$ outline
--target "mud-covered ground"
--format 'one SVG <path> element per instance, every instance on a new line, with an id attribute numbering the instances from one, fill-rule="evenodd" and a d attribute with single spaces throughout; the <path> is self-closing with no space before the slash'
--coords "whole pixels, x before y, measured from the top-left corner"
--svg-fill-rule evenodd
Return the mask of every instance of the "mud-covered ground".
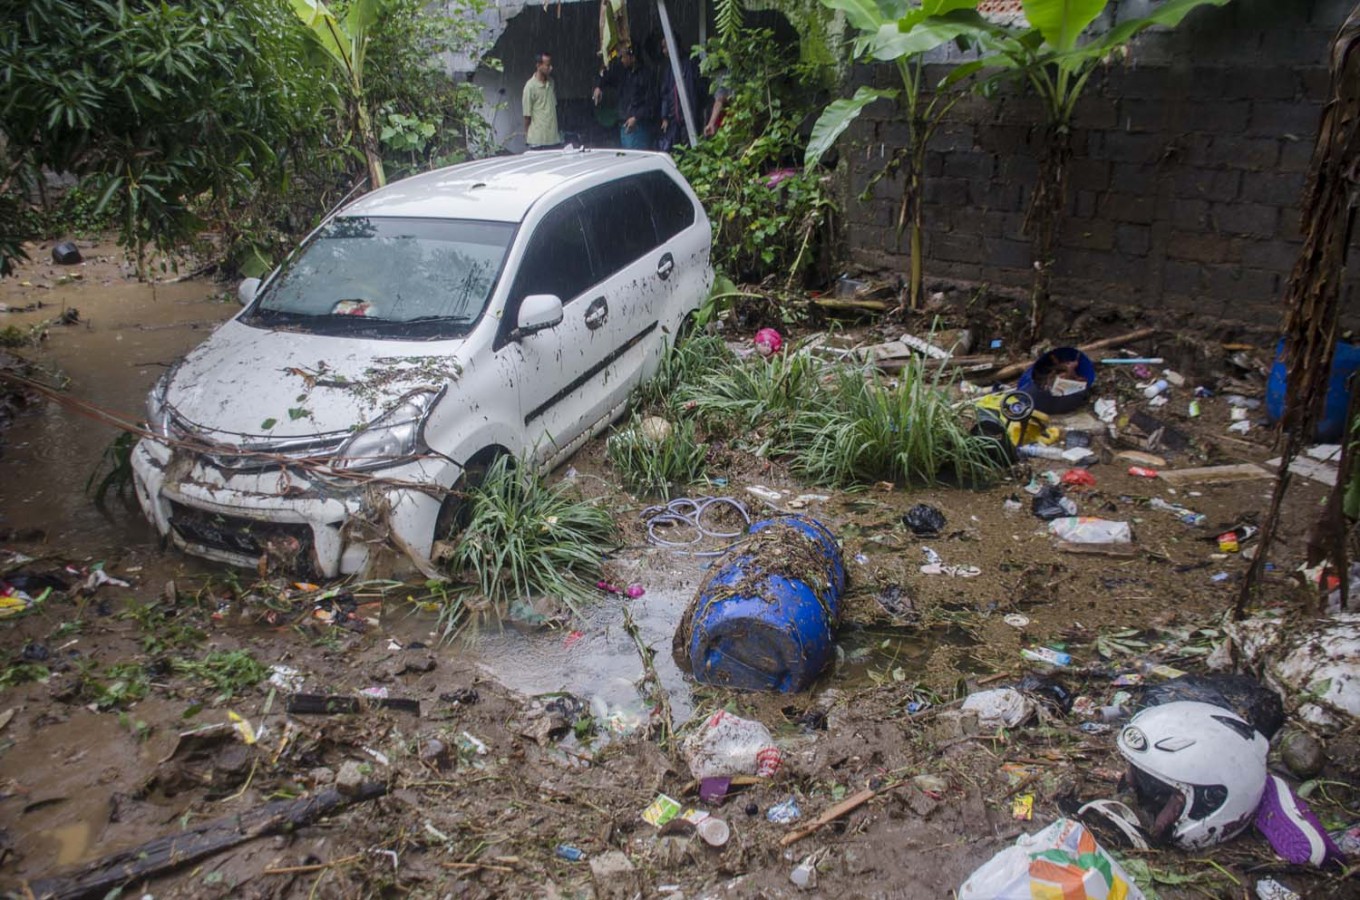
<path id="1" fill-rule="evenodd" d="M 1199 672 L 1248 565 L 1242 553 L 1220 553 L 1214 535 L 1265 514 L 1271 480 L 1181 486 L 1130 476 L 1119 445 L 1101 446 L 1094 487 L 1069 491 L 1082 513 L 1133 522 L 1135 542 L 1127 557 L 1062 553 L 1030 511 L 1029 478 L 1066 467 L 1041 460 L 994 488 L 831 492 L 797 484 L 782 469 L 733 446 L 718 448 L 715 493 L 741 499 L 754 514 L 791 508 L 817 516 L 842 540 L 849 580 L 835 669 L 806 695 L 743 695 L 688 683 L 668 657 L 674 625 L 705 574 L 705 560 L 650 545 L 640 515 L 649 502 L 618 491 L 597 440 L 557 473 L 614 508 L 628 538 L 609 566 L 614 581 L 647 589 L 634 601 L 609 593 L 578 622 L 490 630 L 448 646 L 439 643 L 433 612 L 408 603 L 424 586 L 352 585 L 358 605 L 347 628 L 325 623 L 313 613 L 318 591 L 165 553 L 133 507 L 113 497 L 97 509 L 86 482 L 117 430 L 82 413 L 32 397 L 18 406 L 0 447 L 0 574 L 56 577 L 45 601 L 0 623 L 0 887 L 20 894 L 107 855 L 226 816 L 247 832 L 260 806 L 365 783 L 385 785 L 385 796 L 339 808 L 296 829 L 273 828 L 126 890 L 158 897 L 545 896 L 793 896 L 792 869 L 810 858 L 817 892 L 830 896 L 946 897 L 995 852 L 1086 800 L 1115 796 L 1120 767 L 1112 733 L 1079 714 L 1045 707 L 1042 717 L 1016 729 L 982 731 L 954 711 L 963 695 L 1041 672 L 1101 707 L 1120 689 L 1110 682 L 1152 660 Z M 0 285 L 0 303 L 29 311 L 0 313 L 0 326 L 29 331 L 75 307 L 78 323 L 49 325 L 46 341 L 9 351 L 71 395 L 132 421 L 159 371 L 237 308 L 226 286 L 199 279 L 152 286 L 129 281 L 113 248 L 85 246 L 86 266 L 57 268 L 34 246 L 36 262 Z M 1262 395 L 1264 378 L 1227 361 L 1233 352 L 1181 334 L 1135 343 L 1136 352 L 1165 355 L 1189 381 L 1217 391 L 1190 420 L 1188 385 L 1154 414 L 1190 439 L 1165 468 L 1260 462 L 1275 456 L 1267 427 L 1232 434 L 1224 391 Z M 1356 882 L 1287 866 L 1251 831 L 1228 844 L 1199 852 L 1117 850 L 1143 885 L 1167 897 L 1247 897 L 1267 874 L 1309 897 L 1357 896 Z M 678 744 L 721 707 L 766 724 L 783 747 L 784 768 L 716 805 L 701 803 Z M 1260 600 L 1271 605 L 1309 603 L 1312 595 L 1293 575 L 1326 488 L 1297 478 Z M 1331 759 L 1310 799 L 1328 826 L 1360 821 L 1353 739 L 1343 735 L 1326 746 Z M 658 830 L 640 814 L 661 793 L 726 819 L 732 835 L 723 848 L 710 847 L 679 822 Z M 365 701 L 357 713 L 289 714 L 289 697 L 301 692 L 352 696 L 363 690 L 418 702 L 418 714 Z M 625 607 L 655 655 L 675 734 L 635 687 L 644 669 L 624 622 Z M 780 838 L 866 787 L 874 799 L 786 847 Z M 1095 395 L 1117 397 L 1126 413 L 1143 407 L 1131 372 L 1105 368 Z M 938 538 L 913 537 L 900 518 L 915 503 L 935 505 L 948 521 Z M 1070 652 L 1073 666 L 1054 671 L 1022 659 L 1020 650 L 1041 645 Z M 1186 505 L 1207 518 L 1198 528 L 1147 504 L 1152 497 Z M 948 567 L 977 567 L 976 577 L 922 574 L 928 546 Z M 769 822 L 766 811 L 792 796 L 803 817 L 793 825 Z M 621 850 L 633 868 L 593 877 L 591 862 Z M 851 333 L 866 343 L 901 333 L 900 325 Z M 96 568 L 129 584 L 81 587 Z M 1092 333 L 1054 335 L 1059 344 L 1110 335 L 1091 324 Z M 1013 807 L 1032 795 L 1032 820 L 1016 819 Z M 781 492 L 774 503 L 746 491 L 754 485 Z M 272 685 L 255 666 L 288 668 Z M 582 861 L 557 853 L 560 844 L 583 851 Z M 180 733 L 221 725 L 192 739 Z"/>

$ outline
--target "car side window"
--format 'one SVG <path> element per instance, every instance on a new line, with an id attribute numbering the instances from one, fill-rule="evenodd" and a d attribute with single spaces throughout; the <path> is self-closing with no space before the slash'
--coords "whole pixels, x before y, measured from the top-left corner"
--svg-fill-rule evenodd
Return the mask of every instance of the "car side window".
<path id="1" fill-rule="evenodd" d="M 690 227 L 695 221 L 695 210 L 691 199 L 677 183 L 662 171 L 651 171 L 642 176 L 642 185 L 650 200 L 659 241 L 664 242 Z"/>
<path id="2" fill-rule="evenodd" d="M 638 177 L 632 176 L 594 188 L 583 194 L 587 226 L 601 264 L 601 279 L 622 270 L 659 245 L 649 203 Z"/>
<path id="3" fill-rule="evenodd" d="M 579 202 L 571 198 L 544 216 L 531 237 L 519 267 L 511 297 L 516 313 L 520 299 L 533 294 L 554 294 L 565 304 L 586 291 L 596 280 L 593 269 Z"/>

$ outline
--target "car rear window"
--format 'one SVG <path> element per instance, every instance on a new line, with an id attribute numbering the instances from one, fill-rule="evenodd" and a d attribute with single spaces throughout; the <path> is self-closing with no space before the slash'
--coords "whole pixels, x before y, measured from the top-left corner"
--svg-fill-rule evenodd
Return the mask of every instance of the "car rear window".
<path id="1" fill-rule="evenodd" d="M 607 277 L 623 269 L 656 248 L 659 243 L 649 202 L 638 178 L 632 177 L 608 183 L 591 189 L 582 195 L 585 212 L 585 220 L 601 265 L 600 279 Z"/>
<path id="2" fill-rule="evenodd" d="M 664 173 L 659 171 L 650 171 L 641 176 L 641 184 L 651 203 L 658 239 L 663 242 L 675 236 L 693 224 L 695 220 L 694 205 L 690 198 L 678 184 Z"/>
<path id="3" fill-rule="evenodd" d="M 379 336 L 443 337 L 466 331 L 481 315 L 494 288 L 516 228 L 513 224 L 464 220 L 374 217 L 344 217 L 333 220 L 304 245 L 263 292 L 246 317 L 254 324 L 286 323 L 296 328 L 331 333 L 353 331 Z"/>

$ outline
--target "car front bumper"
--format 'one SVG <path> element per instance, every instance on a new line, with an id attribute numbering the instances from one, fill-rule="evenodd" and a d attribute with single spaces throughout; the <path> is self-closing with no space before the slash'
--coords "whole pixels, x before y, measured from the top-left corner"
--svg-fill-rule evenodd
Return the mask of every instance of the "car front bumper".
<path id="1" fill-rule="evenodd" d="M 254 569 L 266 556 L 301 574 L 330 577 L 363 571 L 379 549 L 404 546 L 428 558 L 441 503 L 439 487 L 454 484 L 460 471 L 456 465 L 436 457 L 416 460 L 373 474 L 372 479 L 327 477 L 295 466 L 284 465 L 246 472 L 222 470 L 188 451 L 176 450 L 151 439 L 142 439 L 131 454 L 136 494 L 144 513 L 162 535 L 189 554 Z M 420 490 L 418 485 L 432 485 L 435 490 Z"/>

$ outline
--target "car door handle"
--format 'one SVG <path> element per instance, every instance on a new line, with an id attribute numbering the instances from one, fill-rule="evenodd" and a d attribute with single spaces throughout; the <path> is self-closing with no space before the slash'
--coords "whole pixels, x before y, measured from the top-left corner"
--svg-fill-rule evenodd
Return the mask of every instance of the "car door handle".
<path id="1" fill-rule="evenodd" d="M 661 258 L 658 263 L 657 270 L 657 274 L 663 281 L 668 279 L 675 267 L 674 259 L 671 253 L 667 252 Z"/>
<path id="2" fill-rule="evenodd" d="M 604 297 L 597 297 L 589 304 L 584 317 L 584 321 L 588 329 L 595 330 L 604 325 L 608 317 L 608 306 Z"/>

